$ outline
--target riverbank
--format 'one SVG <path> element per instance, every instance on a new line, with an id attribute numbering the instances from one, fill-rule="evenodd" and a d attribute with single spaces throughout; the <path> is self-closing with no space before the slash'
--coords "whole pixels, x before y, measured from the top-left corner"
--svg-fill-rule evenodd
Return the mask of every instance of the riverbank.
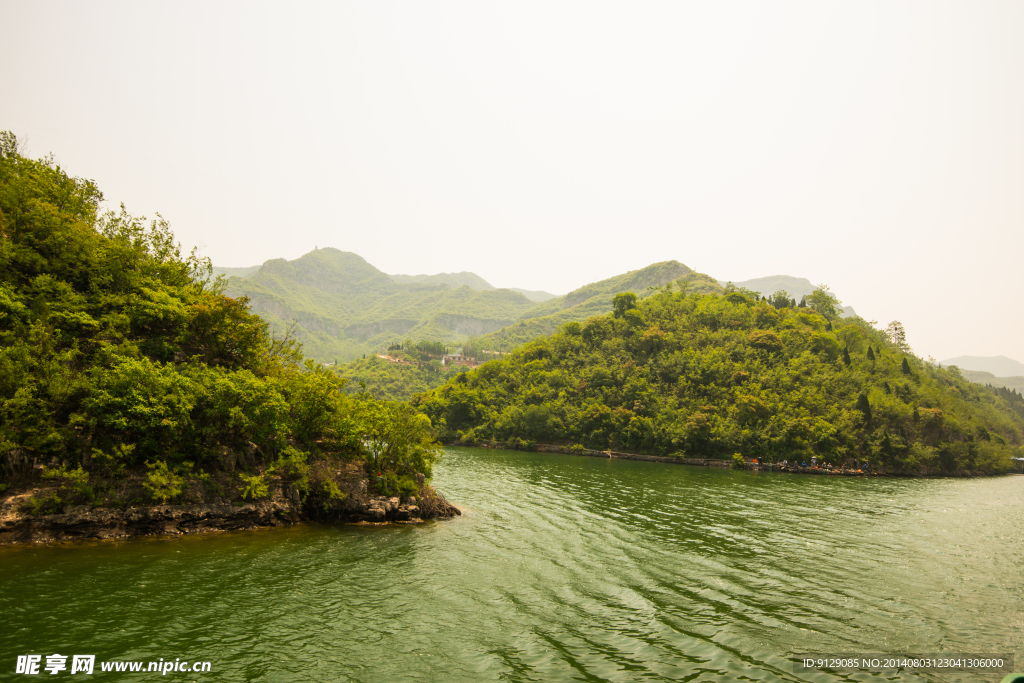
<path id="1" fill-rule="evenodd" d="M 58 511 L 38 512 L 38 501 L 45 501 L 60 489 L 46 481 L 28 482 L 19 493 L 6 492 L 0 503 L 0 545 L 53 542 L 86 539 L 125 539 L 139 536 L 174 535 L 279 527 L 307 521 L 335 522 L 371 525 L 396 524 L 419 524 L 431 519 L 443 519 L 461 515 L 460 511 L 424 481 L 415 496 L 374 495 L 367 479 L 355 463 L 336 472 L 332 481 L 336 487 L 329 497 L 307 495 L 294 485 L 279 478 L 267 478 L 267 494 L 251 501 L 241 497 L 240 487 L 230 490 L 222 484 L 207 488 L 191 481 L 180 504 L 144 504 L 141 497 L 142 483 L 140 477 L 129 477 L 119 482 L 120 488 L 116 496 L 105 505 L 69 505 Z"/>
<path id="2" fill-rule="evenodd" d="M 925 470 L 915 474 L 899 474 L 843 467 L 837 468 L 821 466 L 802 466 L 790 464 L 768 463 L 756 463 L 749 459 L 745 459 L 744 469 L 765 472 L 831 476 L 878 478 L 898 477 L 903 478 L 958 477 L 982 477 L 994 475 L 964 470 L 952 473 Z M 535 444 L 532 449 L 537 452 L 558 453 L 597 458 L 630 460 L 728 469 L 734 466 L 733 460 L 672 456 L 662 456 L 621 452 L 617 451 L 587 449 L 582 447 L 551 444 Z M 480 444 L 470 447 L 518 450 L 507 444 L 496 442 L 491 444 Z"/>

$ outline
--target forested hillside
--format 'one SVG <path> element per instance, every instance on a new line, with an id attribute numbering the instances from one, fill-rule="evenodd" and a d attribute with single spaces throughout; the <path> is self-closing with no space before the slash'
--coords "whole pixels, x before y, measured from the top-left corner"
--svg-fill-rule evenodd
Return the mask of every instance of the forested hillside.
<path id="1" fill-rule="evenodd" d="M 820 290 L 809 296 L 807 307 L 775 306 L 735 289 L 721 295 L 678 292 L 667 288 L 641 301 L 629 293 L 615 297 L 615 312 L 564 325 L 557 334 L 525 344 L 508 357 L 452 379 L 444 386 L 414 398 L 412 402 L 451 438 L 468 444 L 491 438 L 507 442 L 556 442 L 645 453 L 727 457 L 736 453 L 775 460 L 800 460 L 815 455 L 829 463 L 857 459 L 891 472 L 1000 472 L 1009 469 L 1011 454 L 1021 452 L 1024 402 L 1019 395 L 1003 390 L 997 392 L 968 382 L 955 371 L 937 369 L 910 354 L 897 334 L 895 341 L 858 318 L 840 319 L 833 297 Z"/>
<path id="2" fill-rule="evenodd" d="M 562 297 L 557 297 L 529 310 L 514 324 L 492 333 L 463 339 L 460 348 L 465 355 L 484 361 L 497 356 L 487 354 L 496 351 L 505 352 L 539 337 L 550 334 L 567 322 L 579 321 L 611 310 L 613 297 L 632 288 L 638 289 L 643 297 L 670 283 L 681 291 L 706 293 L 721 291 L 721 287 L 710 277 L 696 272 L 675 261 L 667 261 L 584 286 Z M 435 367 L 402 365 L 375 358 L 371 356 L 337 367 L 338 374 L 351 380 L 350 387 L 363 383 L 376 397 L 406 401 L 415 394 L 440 385 L 459 372 L 458 368 L 442 370 Z M 408 345 L 417 343 L 409 340 Z"/>
<path id="3" fill-rule="evenodd" d="M 366 358 L 350 362 L 335 369 L 337 375 L 346 380 L 345 391 L 351 394 L 365 392 L 377 398 L 392 401 L 408 401 L 414 394 L 426 392 L 443 384 L 461 372 L 469 371 L 466 366 L 453 364 L 445 366 L 436 358 L 423 358 L 422 353 L 388 350 L 389 358 L 383 358 L 375 354 L 368 354 Z M 396 362 L 393 358 L 400 358 L 403 362 Z"/>
<path id="4" fill-rule="evenodd" d="M 465 285 L 454 287 L 448 282 L 397 282 L 355 254 L 324 247 L 292 261 L 277 259 L 266 262 L 256 273 L 246 278 L 229 278 L 226 290 L 228 295 L 249 297 L 253 310 L 269 322 L 272 330 L 284 330 L 295 320 L 294 334 L 303 344 L 307 354 L 322 361 L 349 361 L 406 338 L 455 344 L 471 335 L 486 334 L 510 324 L 536 304 L 520 294 L 506 289 L 477 290 Z"/>
<path id="5" fill-rule="evenodd" d="M 100 214 L 101 193 L 93 182 L 70 176 L 48 159 L 34 161 L 20 156 L 13 134 L 0 133 L 0 461 L 0 490 L 37 481 L 37 475 L 64 482 L 58 496 L 35 502 L 38 511 L 57 511 L 69 503 L 112 504 L 118 501 L 114 483 L 133 473 L 142 473 L 151 501 L 179 501 L 189 479 L 219 486 L 209 475 L 243 466 L 252 498 L 266 491 L 264 476 L 284 477 L 313 496 L 334 496 L 329 479 L 317 479 L 325 461 L 365 460 L 369 467 L 408 479 L 416 472 L 427 473 L 437 453 L 427 422 L 405 407 L 341 393 L 342 381 L 303 358 L 288 341 L 269 335 L 266 322 L 250 312 L 246 299 L 225 296 L 208 280 L 210 264 L 196 255 L 182 256 L 166 221 L 135 218 L 125 210 Z"/>
<path id="6" fill-rule="evenodd" d="M 473 337 L 486 348 L 508 350 L 538 336 L 550 333 L 566 322 L 609 311 L 614 294 L 635 289 L 645 296 L 649 287 L 659 287 L 675 280 L 692 291 L 721 291 L 716 281 L 674 261 L 659 263 L 581 287 L 565 296 L 553 297 L 544 292 L 495 288 L 472 272 L 430 275 L 387 275 L 353 253 L 323 247 L 292 261 L 275 258 L 258 269 L 220 269 L 226 273 L 246 273 L 245 277 L 230 277 L 225 293 L 249 298 L 254 311 L 270 322 L 272 330 L 284 331 L 294 321 L 293 334 L 303 343 L 306 353 L 322 361 L 346 362 L 378 351 L 384 347 L 409 340 L 460 345 Z"/>
<path id="7" fill-rule="evenodd" d="M 613 297 L 621 292 L 636 291 L 643 297 L 671 282 L 682 291 L 705 293 L 721 291 L 722 287 L 709 276 L 699 273 L 676 261 L 668 261 L 653 264 L 644 268 L 586 285 L 563 296 L 547 301 L 524 314 L 516 324 L 482 337 L 477 343 L 484 348 L 507 351 L 536 338 L 550 334 L 566 323 L 572 321 L 581 321 L 595 315 L 601 315 L 611 310 Z"/>

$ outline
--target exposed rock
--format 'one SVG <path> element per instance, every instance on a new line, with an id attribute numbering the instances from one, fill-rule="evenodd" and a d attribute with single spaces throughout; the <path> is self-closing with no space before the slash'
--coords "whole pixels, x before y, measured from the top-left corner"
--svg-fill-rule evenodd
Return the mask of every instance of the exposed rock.
<path id="1" fill-rule="evenodd" d="M 118 509 L 83 506 L 74 507 L 61 514 L 35 516 L 7 511 L 0 519 L 0 543 L 43 542 L 91 538 L 121 538 L 144 535 L 175 535 L 205 531 L 239 529 L 273 526 L 296 522 L 301 518 L 292 507 L 279 500 L 265 500 L 240 505 L 225 504 L 165 505 Z"/>
<path id="2" fill-rule="evenodd" d="M 0 509 L 0 544 L 51 542 L 91 538 L 100 539 L 123 538 L 148 535 L 176 535 L 192 533 L 280 526 L 310 520 L 380 524 L 391 523 L 421 523 L 426 518 L 445 518 L 462 514 L 431 490 L 427 490 L 435 503 L 428 516 L 413 499 L 382 496 L 367 496 L 359 490 L 365 488 L 365 479 L 362 487 L 355 481 L 341 500 L 332 500 L 325 510 L 322 501 L 302 504 L 298 490 L 290 486 L 274 488 L 271 498 L 241 503 L 222 502 L 118 508 L 71 507 L 61 514 L 33 515 L 23 510 L 21 505 L 31 493 L 8 498 Z"/>

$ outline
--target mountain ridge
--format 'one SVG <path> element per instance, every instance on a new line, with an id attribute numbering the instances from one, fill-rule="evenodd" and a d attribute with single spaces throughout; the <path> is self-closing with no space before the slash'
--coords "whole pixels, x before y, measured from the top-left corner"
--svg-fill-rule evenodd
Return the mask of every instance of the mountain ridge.
<path id="1" fill-rule="evenodd" d="M 974 356 L 966 355 L 939 361 L 943 366 L 954 365 L 961 370 L 990 373 L 996 377 L 1015 377 L 1024 376 L 1024 364 L 1005 356 Z"/>
<path id="2" fill-rule="evenodd" d="M 315 249 L 293 260 L 271 259 L 258 266 L 235 268 L 215 267 L 214 273 L 227 275 L 225 294 L 249 297 L 253 310 L 265 316 L 279 335 L 289 328 L 303 344 L 308 355 L 323 360 L 347 361 L 408 340 L 458 344 L 472 340 L 475 347 L 506 351 L 542 335 L 550 334 L 564 324 L 609 312 L 614 295 L 631 290 L 642 299 L 666 285 L 702 294 L 723 292 L 722 283 L 673 259 L 583 285 L 562 296 L 534 290 L 497 288 L 472 271 L 414 275 L 386 274 L 355 253 L 327 247 Z M 805 296 L 815 289 L 808 279 L 777 275 L 732 284 L 768 294 L 783 288 L 792 296 Z M 848 306 L 843 312 L 854 313 Z"/>
<path id="3" fill-rule="evenodd" d="M 254 311 L 264 315 L 279 335 L 295 320 L 293 331 L 310 356 L 322 359 L 349 360 L 410 336 L 444 342 L 455 342 L 472 334 L 485 334 L 510 324 L 535 304 L 521 294 L 505 289 L 475 290 L 465 284 L 455 287 L 445 282 L 397 282 L 356 254 L 332 248 L 319 248 L 293 260 L 273 259 L 266 262 L 248 278 L 230 277 L 224 293 L 234 297 L 247 296 Z"/>
<path id="4" fill-rule="evenodd" d="M 246 276 L 234 275 L 227 279 L 225 293 L 232 297 L 247 296 L 254 311 L 264 316 L 279 335 L 295 320 L 292 330 L 310 356 L 327 360 L 351 360 L 407 339 L 455 344 L 476 337 L 486 337 L 524 322 L 507 334 L 489 339 L 496 347 L 507 348 L 552 331 L 568 320 L 579 320 L 611 310 L 611 297 L 620 292 L 637 290 L 643 298 L 651 290 L 676 281 L 706 292 L 722 290 L 709 276 L 705 276 L 676 261 L 665 261 L 582 286 L 563 296 L 552 296 L 542 301 L 532 301 L 525 293 L 549 295 L 545 292 L 494 287 L 469 271 L 432 275 L 388 275 L 356 254 L 332 248 L 318 248 L 294 260 L 270 259 L 256 269 L 220 269 L 224 273 L 246 271 Z"/>

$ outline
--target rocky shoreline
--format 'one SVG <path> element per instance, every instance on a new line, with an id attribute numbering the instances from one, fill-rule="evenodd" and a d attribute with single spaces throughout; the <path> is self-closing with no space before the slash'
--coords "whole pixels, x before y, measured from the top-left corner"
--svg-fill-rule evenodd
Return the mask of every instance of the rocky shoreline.
<path id="1" fill-rule="evenodd" d="M 916 473 L 893 473 L 870 470 L 860 470 L 845 468 L 830 468 L 822 466 L 806 466 L 754 463 L 748 458 L 744 469 L 767 472 L 827 476 L 865 477 L 934 478 L 957 477 L 962 478 L 992 476 L 997 476 L 969 470 L 962 470 L 952 473 L 924 469 Z M 535 444 L 533 448 L 534 452 L 558 453 L 588 457 L 631 460 L 727 469 L 733 467 L 733 461 L 724 459 L 665 456 L 629 453 L 607 450 L 603 451 L 570 446 L 549 444 Z M 510 445 L 499 442 L 483 443 L 468 447 L 491 448 L 506 448 L 514 450 Z M 456 443 L 450 445 L 465 445 Z"/>
<path id="2" fill-rule="evenodd" d="M 461 515 L 461 511 L 449 503 L 428 485 L 421 489 L 421 496 L 407 498 L 367 495 L 365 479 L 348 486 L 343 499 L 330 501 L 326 506 L 319 501 L 315 505 L 304 503 L 296 489 L 285 486 L 276 486 L 269 497 L 254 501 L 218 501 L 175 505 L 112 507 L 73 506 L 58 514 L 33 514 L 24 510 L 23 501 L 38 490 L 11 497 L 0 503 L 0 545 L 44 543 L 88 539 L 123 539 L 141 536 L 173 535 L 278 527 L 309 521 L 350 523 L 368 525 L 401 524 L 418 524 L 430 519 L 445 519 Z"/>

